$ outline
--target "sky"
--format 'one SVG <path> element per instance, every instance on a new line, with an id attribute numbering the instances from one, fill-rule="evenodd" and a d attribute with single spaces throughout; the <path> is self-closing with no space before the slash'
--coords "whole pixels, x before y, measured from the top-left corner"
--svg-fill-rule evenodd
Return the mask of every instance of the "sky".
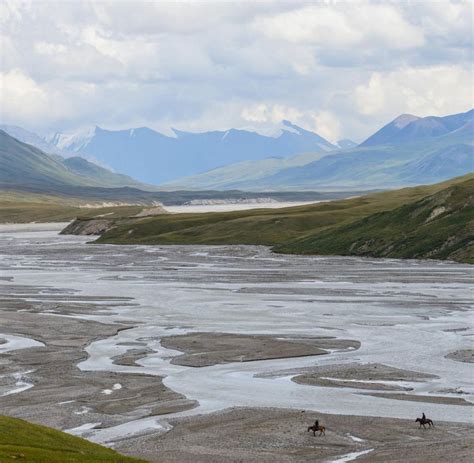
<path id="1" fill-rule="evenodd" d="M 285 118 L 332 141 L 344 138 L 360 141 L 400 114 L 443 115 L 466 111 L 473 107 L 473 2 L 469 1 L 351 1 L 291 2 L 273 1 L 209 2 L 187 1 L 165 2 L 141 1 L 42 1 L 0 0 L 1 65 L 0 70 L 0 118 L 2 123 L 17 125 L 42 134 L 58 131 L 71 132 L 98 125 L 109 130 L 145 126 L 167 133 L 171 127 L 192 131 L 223 130 L 233 127 L 272 133 Z"/>

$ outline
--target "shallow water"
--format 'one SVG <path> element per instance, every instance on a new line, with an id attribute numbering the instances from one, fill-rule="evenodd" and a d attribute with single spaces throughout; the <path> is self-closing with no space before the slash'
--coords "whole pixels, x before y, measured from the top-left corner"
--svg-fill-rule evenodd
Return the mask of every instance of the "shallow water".
<path id="1" fill-rule="evenodd" d="M 474 333 L 472 322 L 472 266 L 434 261 L 406 261 L 391 259 L 289 256 L 272 254 L 267 248 L 250 246 L 119 246 L 86 244 L 90 237 L 57 236 L 57 226 L 31 225 L 26 228 L 0 227 L 0 274 L 4 284 L 10 285 L 14 294 L 16 285 L 34 285 L 52 289 L 69 289 L 74 294 L 96 298 L 94 304 L 100 304 L 103 297 L 131 299 L 114 306 L 104 299 L 104 312 L 82 317 L 106 322 L 123 321 L 137 325 L 134 329 L 122 331 L 115 337 L 95 342 L 88 347 L 89 358 L 79 366 L 86 370 L 140 371 L 166 377 L 164 383 L 173 390 L 199 401 L 201 407 L 172 416 L 209 412 L 233 406 L 261 406 L 318 410 L 327 413 L 412 418 L 422 410 L 434 419 L 472 422 L 472 408 L 467 406 L 409 402 L 361 395 L 358 389 L 313 387 L 293 383 L 289 376 L 275 378 L 255 377 L 256 374 L 301 367 L 348 362 L 377 363 L 437 375 L 438 379 L 409 384 L 416 394 L 441 394 L 441 390 L 459 388 L 468 393 L 461 397 L 473 401 L 472 365 L 445 359 L 447 353 L 471 347 Z M 169 359 L 179 353 L 160 347 L 160 337 L 193 331 L 324 336 L 360 340 L 361 348 L 355 351 L 336 352 L 323 356 L 236 363 L 200 368 L 192 368 L 169 364 Z M 141 340 L 155 351 L 136 367 L 113 365 L 111 358 L 133 347 L 120 344 Z M 96 432 L 95 439 L 101 441 L 113 439 L 134 429 L 167 426 L 155 419 L 150 418 Z M 465 331 L 446 331 L 465 327 Z"/>

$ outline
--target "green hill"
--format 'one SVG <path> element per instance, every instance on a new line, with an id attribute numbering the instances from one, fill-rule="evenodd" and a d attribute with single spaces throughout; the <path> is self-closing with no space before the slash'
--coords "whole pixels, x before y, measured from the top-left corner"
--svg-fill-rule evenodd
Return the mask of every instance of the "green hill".
<path id="1" fill-rule="evenodd" d="M 472 224 L 473 209 L 472 204 L 472 189 L 474 174 L 439 184 L 407 188 L 338 201 L 281 209 L 266 209 L 220 213 L 196 214 L 172 214 L 143 219 L 116 220 L 113 228 L 104 233 L 97 241 L 101 243 L 130 244 L 260 244 L 274 246 L 277 251 L 295 253 L 358 254 L 355 249 L 347 251 L 342 245 L 333 249 L 328 247 L 333 233 L 335 237 L 344 235 L 351 225 L 359 224 L 365 218 L 375 231 L 383 226 L 388 234 L 390 230 L 397 230 L 396 221 L 402 221 L 412 233 L 422 226 L 421 221 L 426 220 L 434 208 L 445 207 L 446 211 L 434 218 L 432 224 L 426 223 L 427 236 L 435 236 L 431 230 L 442 224 L 436 242 L 424 242 L 425 250 L 420 252 L 413 246 L 396 255 L 403 257 L 424 257 L 453 258 L 469 262 L 469 231 Z M 412 207 L 418 211 L 418 202 L 424 201 L 426 211 L 407 222 Z M 372 215 L 391 211 L 393 215 L 383 215 L 385 222 L 374 222 Z M 458 243 L 444 247 L 445 252 L 438 249 L 443 239 Z M 433 255 L 429 254 L 429 245 L 435 246 L 437 250 Z M 382 255 L 371 249 L 365 255 Z M 319 244 L 324 237 L 325 248 Z M 442 204 L 442 198 L 446 198 L 446 206 Z M 393 255 L 386 249 L 384 255 Z M 313 247 L 313 243 L 317 243 L 319 247 Z M 413 235 L 414 242 L 417 237 Z"/>
<path id="2" fill-rule="evenodd" d="M 0 129 L 0 188 L 21 188 L 25 186 L 46 192 L 63 191 L 69 186 L 84 187 L 99 187 L 103 188 L 120 187 L 148 187 L 126 176 L 114 173 L 84 159 L 76 157 L 65 159 L 58 155 L 45 153 L 39 149 L 15 139 Z"/>
<path id="3" fill-rule="evenodd" d="M 82 439 L 44 426 L 34 424 L 18 419 L 4 416 L 0 416 L 0 461 L 4 462 L 16 460 L 20 461 L 41 463 L 145 463 L 145 461 L 121 455 L 113 450 L 101 446 Z"/>
<path id="4" fill-rule="evenodd" d="M 411 202 L 394 210 L 374 214 L 345 226 L 333 228 L 277 247 L 276 251 L 307 254 L 328 254 L 404 258 L 430 258 L 455 260 L 474 263 L 474 177 L 461 183 L 444 189 L 418 201 Z"/>

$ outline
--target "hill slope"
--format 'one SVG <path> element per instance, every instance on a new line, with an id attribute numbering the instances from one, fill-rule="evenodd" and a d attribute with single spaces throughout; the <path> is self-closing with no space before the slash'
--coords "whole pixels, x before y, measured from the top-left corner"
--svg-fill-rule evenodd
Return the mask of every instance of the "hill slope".
<path id="1" fill-rule="evenodd" d="M 252 190 L 252 185 L 257 181 L 272 176 L 285 169 L 289 168 L 302 166 L 319 159 L 329 154 L 325 152 L 319 153 L 308 153 L 296 155 L 285 158 L 274 157 L 256 161 L 246 161 L 217 168 L 207 172 L 184 178 L 161 185 L 163 189 L 221 189 L 226 190 L 233 189 L 237 185 L 247 185 L 248 190 Z"/>
<path id="2" fill-rule="evenodd" d="M 397 209 L 406 206 L 459 184 L 461 189 L 468 198 L 472 195 L 472 180 L 474 176 L 470 175 L 435 185 L 415 187 L 364 196 L 351 199 L 276 210 L 256 210 L 225 213 L 191 214 L 174 214 L 145 219 L 119 220 L 99 238 L 97 242 L 120 244 L 260 244 L 278 246 L 278 250 L 297 253 L 312 253 L 311 248 L 307 247 L 305 239 L 315 239 L 319 233 L 327 231 L 330 238 L 332 231 L 378 213 Z M 474 214 L 471 203 L 467 201 L 458 225 Z M 444 231 L 451 233 L 452 229 L 448 227 Z M 464 255 L 460 255 L 460 260 L 466 260 Z"/>
<path id="3" fill-rule="evenodd" d="M 465 181 L 441 190 L 420 200 L 408 203 L 394 210 L 377 213 L 345 226 L 335 228 L 277 247 L 276 251 L 307 254 L 328 254 L 404 258 L 425 258 L 448 259 L 474 263 L 474 178 Z"/>
<path id="4" fill-rule="evenodd" d="M 137 187 L 146 186 L 124 175 L 116 174 L 81 158 L 74 157 L 65 159 L 57 155 L 48 154 L 33 146 L 22 142 L 11 136 L 4 131 L 0 129 L 0 187 L 24 186 L 48 191 L 67 186 L 116 187 L 132 186 Z"/>
<path id="5" fill-rule="evenodd" d="M 69 152 L 62 150 L 52 143 L 51 143 L 44 139 L 40 136 L 35 133 L 29 131 L 18 126 L 8 125 L 0 125 L 0 130 L 2 130 L 14 138 L 22 142 L 33 146 L 47 153 L 57 154 L 66 157 L 72 156 L 74 153 Z"/>
<path id="6" fill-rule="evenodd" d="M 11 461 L 15 460 L 41 463 L 145 463 L 145 461 L 121 455 L 115 451 L 56 430 L 14 418 L 0 416 L 0 461 Z"/>

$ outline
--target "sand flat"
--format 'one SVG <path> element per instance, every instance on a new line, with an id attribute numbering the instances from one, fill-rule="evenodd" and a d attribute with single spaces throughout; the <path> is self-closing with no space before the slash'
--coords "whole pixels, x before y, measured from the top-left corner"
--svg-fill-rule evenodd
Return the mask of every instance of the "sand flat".
<path id="1" fill-rule="evenodd" d="M 396 368 L 381 364 L 348 364 L 344 365 L 327 365 L 304 370 L 292 378 L 295 383 L 323 387 L 345 387 L 350 388 L 395 391 L 406 391 L 413 390 L 413 386 L 403 383 L 421 382 L 430 379 L 435 379 L 436 375 L 425 374 L 413 371 Z"/>
<path id="2" fill-rule="evenodd" d="M 287 358 L 311 356 L 327 354 L 327 349 L 334 349 L 338 347 L 342 350 L 350 347 L 354 349 L 360 345 L 357 341 L 328 339 L 324 338 L 295 338 L 287 339 L 277 336 L 259 335 L 249 335 L 226 333 L 190 333 L 185 335 L 165 337 L 161 339 L 161 345 L 167 348 L 185 352 L 183 354 L 173 358 L 171 363 L 185 366 L 200 367 L 233 362 L 243 362 Z"/>
<path id="3" fill-rule="evenodd" d="M 166 463 L 211 463 L 224 461 L 233 463 L 282 462 L 332 462 L 349 453 L 362 451 L 373 450 L 356 460 L 364 462 L 426 462 L 426 455 L 430 455 L 430 462 L 445 463 L 447 454 L 451 461 L 469 462 L 474 448 L 473 425 L 438 422 L 436 429 L 420 430 L 414 420 L 407 420 L 330 415 L 300 410 L 268 409 L 242 409 L 238 408 L 208 415 L 173 420 L 173 429 L 165 434 L 151 434 L 119 443 L 117 448 L 122 452 L 136 455 L 136 448 L 140 449 L 138 455 L 143 458 Z M 315 437 L 306 429 L 317 418 L 326 428 L 326 437 Z"/>

